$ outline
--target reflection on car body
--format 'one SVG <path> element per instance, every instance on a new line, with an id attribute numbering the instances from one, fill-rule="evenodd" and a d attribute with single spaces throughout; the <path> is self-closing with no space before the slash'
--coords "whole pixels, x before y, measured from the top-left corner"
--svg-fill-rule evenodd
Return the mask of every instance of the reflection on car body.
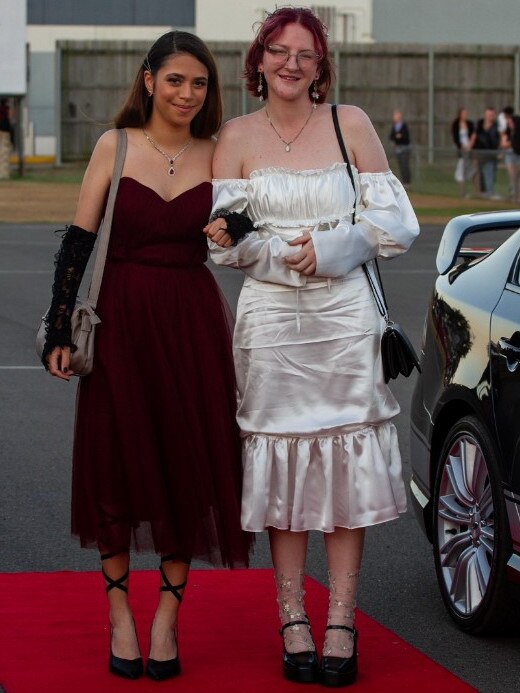
<path id="1" fill-rule="evenodd" d="M 437 576 L 442 597 L 449 613 L 460 628 L 473 633 L 491 632 L 507 623 L 516 611 L 520 582 L 520 217 L 520 210 L 460 216 L 451 220 L 444 230 L 437 257 L 438 276 L 427 314 L 421 357 L 422 374 L 417 379 L 412 401 L 411 430 L 412 497 L 416 514 L 432 545 Z M 505 232 L 508 238 L 493 248 L 463 248 L 462 243 L 475 234 L 486 234 L 486 243 Z"/>

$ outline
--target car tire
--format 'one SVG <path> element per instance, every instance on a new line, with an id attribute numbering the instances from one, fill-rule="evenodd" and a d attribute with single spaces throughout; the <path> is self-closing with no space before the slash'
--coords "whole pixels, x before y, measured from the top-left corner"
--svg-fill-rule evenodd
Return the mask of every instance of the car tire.
<path id="1" fill-rule="evenodd" d="M 499 629 L 503 630 L 510 623 L 512 606 L 506 579 L 506 564 L 511 554 L 511 539 L 502 488 L 495 444 L 485 427 L 475 416 L 461 418 L 449 431 L 439 457 L 433 495 L 433 551 L 437 578 L 443 600 L 450 615 L 460 629 L 473 634 L 490 634 Z"/>

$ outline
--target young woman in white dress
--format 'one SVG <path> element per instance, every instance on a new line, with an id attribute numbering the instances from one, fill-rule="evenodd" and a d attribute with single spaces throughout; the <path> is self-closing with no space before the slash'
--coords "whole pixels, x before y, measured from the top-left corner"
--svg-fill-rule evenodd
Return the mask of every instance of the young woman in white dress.
<path id="1" fill-rule="evenodd" d="M 243 438 L 244 484 L 242 506 L 242 528 L 256 532 L 268 529 L 276 582 L 283 639 L 283 670 L 285 677 L 302 682 L 319 679 L 325 685 L 342 686 L 356 678 L 357 663 L 354 609 L 366 526 L 392 520 L 405 511 L 406 502 L 396 430 L 391 420 L 400 410 L 384 381 L 379 351 L 383 323 L 361 264 L 377 257 L 389 258 L 406 251 L 420 230 L 404 188 L 389 170 L 384 150 L 367 115 L 356 106 L 338 106 L 339 123 L 354 174 L 354 192 L 334 129 L 330 105 L 324 102 L 332 78 L 324 27 L 309 9 L 282 8 L 265 18 L 245 60 L 248 90 L 265 100 L 265 108 L 228 122 L 221 131 L 214 159 L 213 221 L 205 228 L 214 262 L 242 269 L 246 277 L 238 304 L 234 348 L 239 394 L 238 419 Z M 303 580 L 309 530 L 323 531 L 330 579 L 330 598 L 325 644 L 319 665 L 304 606 Z M 236 229 L 245 226 L 249 233 L 238 241 Z"/>

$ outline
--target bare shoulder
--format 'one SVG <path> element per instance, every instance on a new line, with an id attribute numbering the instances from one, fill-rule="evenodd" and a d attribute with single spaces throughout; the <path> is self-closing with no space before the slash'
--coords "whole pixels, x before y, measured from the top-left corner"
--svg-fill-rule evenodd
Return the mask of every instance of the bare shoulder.
<path id="1" fill-rule="evenodd" d="M 117 129 L 112 129 L 103 133 L 98 140 L 93 150 L 89 166 L 98 169 L 104 170 L 110 173 L 112 171 L 114 163 L 117 144 Z"/>
<path id="2" fill-rule="evenodd" d="M 257 119 L 257 112 L 229 120 L 224 125 L 220 131 L 213 161 L 213 178 L 242 178 L 244 158 L 246 155 L 248 142 L 250 142 L 252 129 Z"/>
<path id="3" fill-rule="evenodd" d="M 369 117 L 361 108 L 351 105 L 340 105 L 338 109 L 338 117 L 341 129 L 349 144 L 353 157 L 353 162 L 360 172 L 380 172 L 388 170 L 388 162 L 381 141 Z"/>
<path id="4" fill-rule="evenodd" d="M 338 118 L 341 126 L 352 132 L 361 132 L 364 130 L 373 130 L 373 126 L 371 121 L 365 111 L 358 107 L 353 105 L 338 105 Z"/>
<path id="5" fill-rule="evenodd" d="M 228 120 L 221 129 L 218 136 L 218 142 L 222 141 L 236 143 L 241 141 L 245 138 L 250 138 L 251 130 L 258 118 L 258 111 Z"/>

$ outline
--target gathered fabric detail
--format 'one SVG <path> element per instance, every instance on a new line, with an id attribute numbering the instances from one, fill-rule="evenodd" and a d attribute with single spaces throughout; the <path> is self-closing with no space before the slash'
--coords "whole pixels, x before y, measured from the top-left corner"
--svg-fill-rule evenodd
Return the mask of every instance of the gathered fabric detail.
<path id="1" fill-rule="evenodd" d="M 270 527 L 295 531 L 316 530 L 332 533 L 336 527 L 356 528 L 382 523 L 396 518 L 398 514 L 406 511 L 406 494 L 401 472 L 401 463 L 396 430 L 392 422 L 387 421 L 377 425 L 361 425 L 356 429 L 346 427 L 344 432 L 336 431 L 333 435 L 305 436 L 288 436 L 253 433 L 244 435 L 243 444 L 244 477 L 242 505 L 242 526 L 244 530 L 258 532 Z"/>

